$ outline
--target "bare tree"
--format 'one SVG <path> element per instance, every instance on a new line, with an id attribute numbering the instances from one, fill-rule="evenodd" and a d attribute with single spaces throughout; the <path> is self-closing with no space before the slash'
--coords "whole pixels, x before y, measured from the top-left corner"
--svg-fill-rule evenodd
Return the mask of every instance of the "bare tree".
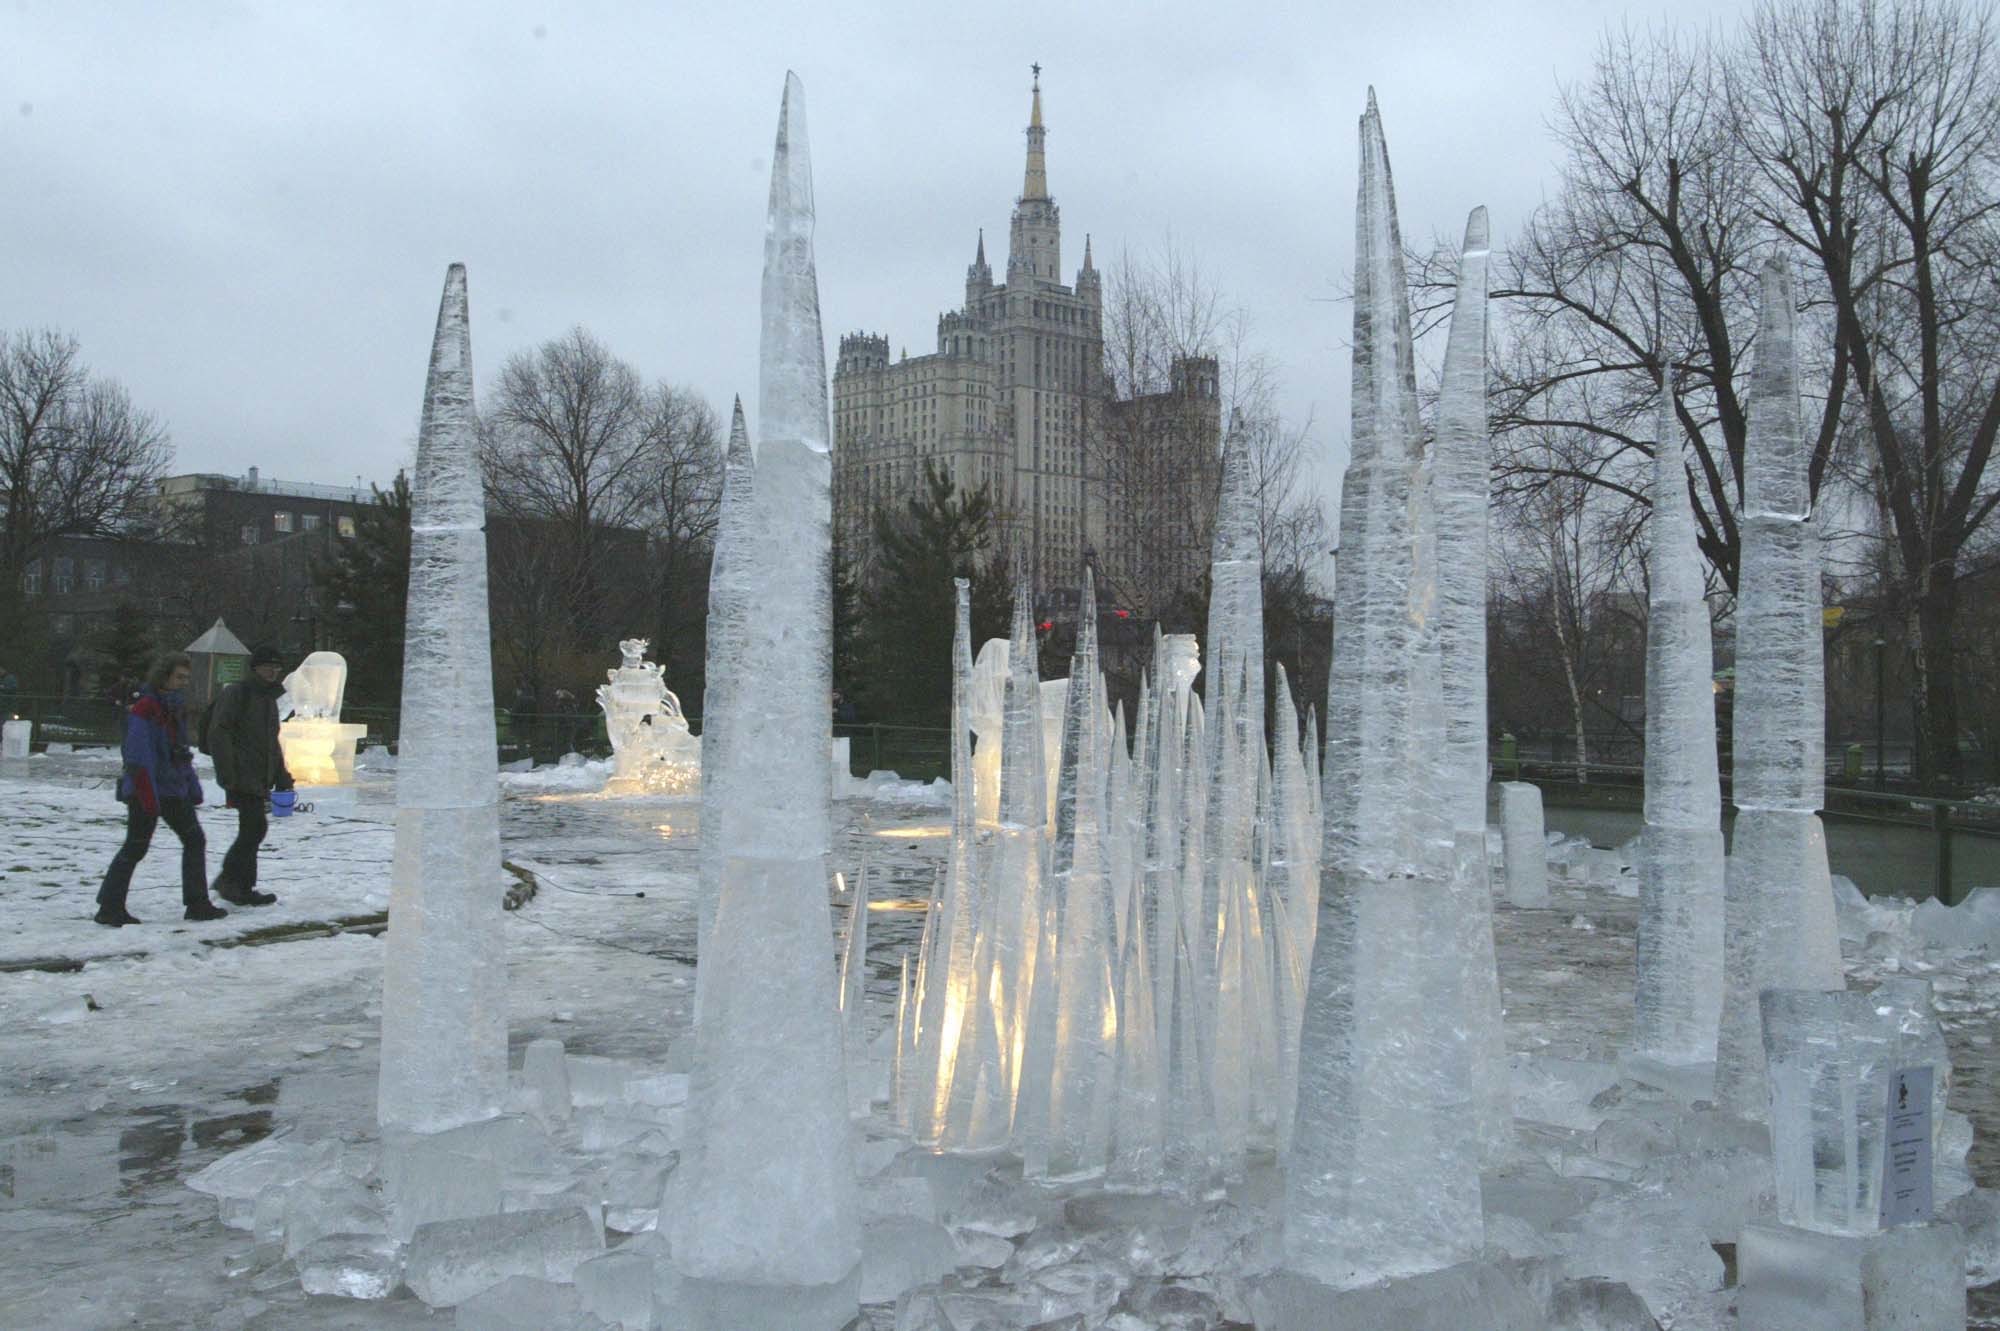
<path id="1" fill-rule="evenodd" d="M 702 675 L 707 583 L 719 513 L 725 446 L 718 412 L 695 390 L 661 383 L 646 393 L 642 431 L 647 503 L 642 516 L 651 534 L 656 610 L 653 656 L 665 664 L 684 694 Z"/>
<path id="2" fill-rule="evenodd" d="M 1274 361 L 1253 345 L 1250 320 L 1192 258 L 1168 242 L 1150 259 L 1122 252 L 1108 270 L 1104 304 L 1104 369 L 1091 402 L 1102 430 L 1086 433 L 1098 450 L 1091 463 L 1125 506 L 1112 523 L 1115 575 L 1126 579 L 1130 598 L 1170 624 L 1186 617 L 1190 628 L 1201 623 L 1199 587 L 1208 567 L 1222 436 L 1232 429 L 1244 432 L 1255 459 L 1265 560 L 1273 570 L 1313 569 L 1323 551 L 1325 530 L 1319 497 L 1305 481 L 1303 460 L 1312 422 L 1287 424 L 1276 411 L 1277 377 Z"/>
<path id="3" fill-rule="evenodd" d="M 1628 656 L 1635 616 L 1621 611 L 1621 602 L 1637 604 L 1631 581 L 1637 570 L 1629 508 L 1589 478 L 1586 469 L 1597 442 L 1584 431 L 1544 428 L 1517 442 L 1534 453 L 1527 460 L 1544 469 L 1544 483 L 1510 493 L 1502 502 L 1494 549 L 1499 559 L 1495 574 L 1505 599 L 1537 626 L 1530 650 L 1507 667 L 1541 674 L 1552 660 L 1560 683 L 1574 748 L 1577 780 L 1587 782 L 1592 722 L 1623 724 L 1614 686 L 1611 704 L 1603 702 L 1604 688 L 1613 681 L 1620 656 Z"/>
<path id="4" fill-rule="evenodd" d="M 1958 779 L 1960 718 L 1954 658 L 1963 559 L 2000 497 L 1987 472 L 2000 426 L 2000 327 L 2000 58 L 1990 11 L 1945 0 L 1786 0 L 1762 5 L 1751 18 L 1732 103 L 1764 182 L 1758 203 L 1764 221 L 1804 256 L 1832 320 L 1837 392 L 1877 464 L 1913 675 L 1920 776 Z"/>
<path id="5" fill-rule="evenodd" d="M 1743 384 L 1755 354 L 1754 271 L 1774 245 L 1802 267 L 1801 369 L 1817 415 L 1810 419 L 1812 484 L 1826 514 L 1826 482 L 1880 483 L 1885 537 L 1894 545 L 1919 717 L 1918 771 L 1925 777 L 1956 775 L 1959 725 L 1952 656 L 1961 562 L 2000 496 L 1986 474 L 2000 420 L 2000 320 L 1992 276 L 2000 266 L 2000 79 L 1990 15 L 1952 0 L 1765 0 L 1736 40 L 1624 32 L 1606 38 L 1591 77 L 1560 92 L 1553 126 L 1566 154 L 1562 189 L 1512 243 L 1492 293 L 1513 315 L 1495 361 L 1496 483 L 1502 494 L 1561 479 L 1531 446 L 1540 428 L 1576 429 L 1595 443 L 1573 474 L 1642 508 L 1649 411 L 1663 373 L 1681 376 L 1680 425 L 1691 446 L 1691 483 L 1703 552 L 1733 592 L 1739 546 L 1735 520 L 1747 423 Z M 1448 279 L 1434 262 L 1422 274 L 1433 287 Z"/>
<path id="6" fill-rule="evenodd" d="M 490 508 L 497 518 L 492 546 L 496 640 L 519 680 L 538 691 L 546 681 L 583 685 L 617 636 L 650 632 L 656 658 L 674 667 L 683 690 L 698 684 L 707 573 L 719 501 L 723 452 L 717 412 L 695 390 L 662 382 L 646 388 L 635 370 L 584 329 L 579 329 L 507 360 L 481 420 Z"/>
<path id="7" fill-rule="evenodd" d="M 0 335 L 0 638 L 15 640 L 20 630 L 18 598 L 22 570 L 50 540 L 67 536 L 110 536 L 128 533 L 148 512 L 156 481 L 172 461 L 172 447 L 164 427 L 150 414 L 136 407 L 123 387 L 88 371 L 76 338 L 50 330 Z"/>

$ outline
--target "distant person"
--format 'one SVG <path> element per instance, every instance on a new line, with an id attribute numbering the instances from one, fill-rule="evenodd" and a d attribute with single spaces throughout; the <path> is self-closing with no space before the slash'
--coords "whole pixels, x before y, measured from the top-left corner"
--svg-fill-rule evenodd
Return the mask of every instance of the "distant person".
<path id="1" fill-rule="evenodd" d="M 18 678 L 10 668 L 0 664 L 0 719 L 11 718 L 14 714 L 15 705 L 19 690 Z"/>
<path id="2" fill-rule="evenodd" d="M 195 922 L 221 919 L 228 913 L 209 899 L 205 859 L 205 837 L 194 810 L 204 799 L 187 734 L 183 693 L 192 675 L 189 655 L 176 652 L 161 656 L 154 663 L 137 701 L 132 705 L 122 747 L 123 767 L 116 794 L 128 808 L 126 837 L 108 869 L 98 895 L 97 923 L 114 927 L 141 923 L 126 908 L 133 871 L 145 855 L 158 822 L 164 819 L 180 839 L 184 918 Z"/>
<path id="3" fill-rule="evenodd" d="M 835 689 L 832 694 L 832 719 L 837 724 L 852 724 L 858 720 L 858 714 L 852 702 L 848 700 L 840 690 Z"/>
<path id="4" fill-rule="evenodd" d="M 238 812 L 238 832 L 215 879 L 215 892 L 226 901 L 243 906 L 266 906 L 278 900 L 274 894 L 256 890 L 258 850 L 268 830 L 267 804 L 272 790 L 293 791 L 295 783 L 285 763 L 279 739 L 278 699 L 282 691 L 282 659 L 274 647 L 258 646 L 251 655 L 250 678 L 226 686 L 213 705 L 208 722 L 213 731 L 206 744 L 214 759 L 216 779 L 226 794 L 228 806 Z"/>

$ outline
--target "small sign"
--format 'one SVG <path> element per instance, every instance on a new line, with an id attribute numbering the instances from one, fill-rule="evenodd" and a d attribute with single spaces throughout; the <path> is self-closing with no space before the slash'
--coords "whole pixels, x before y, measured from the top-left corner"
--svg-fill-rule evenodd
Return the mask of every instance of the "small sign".
<path id="1" fill-rule="evenodd" d="M 238 682 L 244 679 L 245 673 L 246 658 L 233 655 L 216 657 L 214 665 L 214 681 L 219 685 Z"/>
<path id="2" fill-rule="evenodd" d="M 1933 1069 L 1928 1065 L 1897 1070 L 1889 1079 L 1883 1187 L 1881 1193 L 1881 1225 L 1886 1226 L 1929 1222 L 1933 1214 L 1933 1138 L 1932 1109 Z"/>

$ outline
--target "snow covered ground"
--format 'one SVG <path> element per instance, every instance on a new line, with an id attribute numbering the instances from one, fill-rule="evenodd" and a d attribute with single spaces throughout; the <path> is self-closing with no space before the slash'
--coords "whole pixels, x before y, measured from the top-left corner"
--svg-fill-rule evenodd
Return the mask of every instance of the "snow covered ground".
<path id="1" fill-rule="evenodd" d="M 380 773 L 349 790 L 301 792 L 315 811 L 273 824 L 261 881 L 281 902 L 201 927 L 180 921 L 169 833 L 136 875 L 131 907 L 147 924 L 114 931 L 90 923 L 95 886 L 121 835 L 108 758 L 78 753 L 1 771 L 0 962 L 85 966 L 0 971 L 0 1327 L 438 1327 L 452 1322 L 406 1293 L 372 1303 L 305 1295 L 283 1254 L 217 1222 L 215 1202 L 182 1182 L 232 1149 L 270 1136 L 358 1138 L 371 1132 L 382 942 L 364 931 L 269 938 L 276 926 L 373 917 L 386 904 L 391 789 Z M 1636 902 L 1612 888 L 1562 881 L 1548 910 L 1498 910 L 1496 926 L 1524 1148 L 1521 1160 L 1488 1179 L 1489 1241 L 1510 1251 L 1566 1250 L 1576 1264 L 1636 1272 L 1681 1328 L 1732 1326 L 1721 1261 L 1686 1224 L 1662 1222 L 1646 1207 L 1662 1181 L 1647 1178 L 1632 1143 L 1683 1122 L 1609 1070 L 1629 1029 Z M 506 922 L 514 1060 L 532 1038 L 559 1037 L 571 1052 L 664 1067 L 692 1001 L 696 799 L 598 799 L 588 770 L 508 774 L 502 816 L 504 854 L 538 889 Z M 1970 1168 L 1980 1184 L 2000 1187 L 2000 1078 L 1993 1043 L 2000 1006 L 2000 949 L 1974 948 L 1903 903 L 1848 901 L 1841 920 L 1852 984 L 1903 973 L 1932 979 L 1956 1066 L 1952 1102 L 1975 1126 Z M 916 945 L 925 897 L 947 847 L 934 790 L 908 785 L 841 802 L 836 863 L 850 883 L 864 859 L 873 867 L 869 992 L 874 1023 L 891 1019 L 899 957 Z M 1110 1298 L 1157 1297 L 1131 1251 L 1107 1259 L 1091 1225 L 1159 1227 L 1156 1203 L 1072 1200 L 989 1258 L 1001 1281 L 1061 1291 L 1065 1278 L 1122 1281 Z M 1220 1201 L 1169 1218 L 1175 1261 L 1218 1269 L 1240 1258 L 1272 1180 L 1265 1174 Z M 203 812 L 215 865 L 234 815 L 214 807 Z M 1183 1291 L 1228 1308 L 1227 1289 L 1196 1275 Z M 888 1304 L 867 1310 L 877 1326 L 894 1325 Z"/>

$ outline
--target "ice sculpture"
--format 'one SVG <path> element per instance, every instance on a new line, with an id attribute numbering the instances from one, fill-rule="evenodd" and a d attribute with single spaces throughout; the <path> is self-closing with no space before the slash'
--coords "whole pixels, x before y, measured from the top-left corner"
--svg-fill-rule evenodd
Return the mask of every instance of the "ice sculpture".
<path id="1" fill-rule="evenodd" d="M 1504 868 L 1509 904 L 1522 908 L 1540 908 L 1549 905 L 1547 846 L 1545 839 L 1545 823 L 1540 788 L 1530 783 L 1506 782 L 1499 785 Z"/>
<path id="2" fill-rule="evenodd" d="M 1639 1055 L 1670 1064 L 1712 1063 L 1721 1011 L 1725 865 L 1713 690 L 1712 637 L 1672 388 L 1663 382 L 1657 415 L 1651 501 L 1643 840 L 1641 844 L 1634 1048 Z"/>
<path id="3" fill-rule="evenodd" d="M 722 834 L 723 809 L 730 801 L 730 770 L 724 764 L 737 753 L 720 742 L 729 727 L 742 668 L 743 628 L 755 590 L 748 577 L 748 546 L 756 530 L 752 499 L 755 469 L 740 397 L 734 401 L 710 576 L 702 728 L 700 743 L 702 805 L 698 894 L 697 957 L 705 951 L 720 891 L 725 844 Z"/>
<path id="4" fill-rule="evenodd" d="M 1117 995 L 1114 978 L 1116 934 L 1111 897 L 1105 871 L 1104 796 L 1109 762 L 1103 684 L 1098 665 L 1094 578 L 1086 568 L 1064 720 L 1053 871 L 1050 876 L 1056 914 L 1054 1058 L 1050 1085 L 1048 1178 L 1079 1179 L 1099 1176 L 1107 1166 L 1117 1049 Z"/>
<path id="5" fill-rule="evenodd" d="M 982 644 L 973 666 L 968 724 L 977 739 L 972 759 L 976 799 L 976 821 L 981 828 L 991 828 L 999 822 L 1001 752 L 1009 646 L 1008 640 L 996 638 Z"/>
<path id="6" fill-rule="evenodd" d="M 1951 1067 L 1926 981 L 1891 981 L 1871 993 L 1773 989 L 1760 994 L 1761 1027 L 1768 1065 L 1770 1121 L 1779 1221 L 1828 1233 L 1866 1234 L 1882 1228 L 1884 1168 L 1890 1114 L 1901 1097 L 1907 1110 L 1908 1084 L 1898 1087 L 1898 1076 L 1922 1068 L 1922 1091 L 1930 1100 L 1931 1147 L 1943 1125 Z M 1912 1180 L 1923 1191 L 1921 1211 L 1928 1212 L 1932 1179 L 1928 1168 Z"/>
<path id="7" fill-rule="evenodd" d="M 1757 995 L 1766 988 L 1837 989 L 1844 987 L 1837 926 L 1818 811 L 1824 795 L 1824 689 L 1818 539 L 1811 512 L 1807 447 L 1799 410 L 1792 282 L 1785 261 L 1773 258 L 1763 271 L 1756 363 L 1750 391 L 1740 519 L 1742 539 L 1738 602 L 1732 796 L 1738 811 L 1726 875 L 1724 993 L 1717 1053 L 1717 1102 L 1747 1117 L 1762 1117 L 1767 1101 Z"/>
<path id="8" fill-rule="evenodd" d="M 763 281 L 759 448 L 753 493 L 754 531 L 741 547 L 745 584 L 757 587 L 763 610 L 741 620 L 740 659 L 759 667 L 743 674 L 721 742 L 723 770 L 757 776 L 731 786 L 717 826 L 725 855 L 716 914 L 697 974 L 701 1014 L 691 1075 L 686 1143 L 673 1179 L 673 1257 L 690 1319 L 704 1327 L 763 1325 L 839 1328 L 855 1315 L 860 1242 L 828 899 L 831 649 L 829 416 L 812 238 L 813 200 L 802 85 L 788 73 L 774 150 Z"/>
<path id="9" fill-rule="evenodd" d="M 384 1130 L 438 1131 L 494 1115 L 501 1107 L 507 1068 L 505 970 L 498 815 L 497 744 L 490 661 L 484 497 L 474 410 L 465 268 L 456 263 L 448 269 L 430 360 L 412 491 L 411 552 L 393 862 L 385 959 L 378 1116 Z"/>
<path id="10" fill-rule="evenodd" d="M 1473 209 L 1466 222 L 1448 338 L 1433 460 L 1436 488 L 1441 674 L 1446 713 L 1445 790 L 1454 831 L 1484 831 L 1487 771 L 1486 630 L 1490 448 L 1487 419 L 1487 272 L 1490 255 L 1487 211 L 1481 207 Z"/>
<path id="11" fill-rule="evenodd" d="M 1463 991 L 1448 916 L 1450 863 L 1440 876 L 1419 849 L 1413 809 L 1435 798 L 1435 778 L 1424 778 L 1410 748 L 1415 642 L 1426 589 L 1413 594 L 1412 461 L 1419 438 L 1408 303 L 1388 156 L 1373 91 L 1361 121 L 1354 321 L 1351 460 L 1343 483 L 1333 659 L 1329 679 L 1327 769 L 1320 917 L 1302 1026 L 1298 1101 L 1286 1179 L 1284 1247 L 1287 1267 L 1332 1286 L 1347 1286 L 1452 1264 L 1479 1252 L 1478 1144 L 1452 1103 L 1461 1093 L 1456 1005 Z"/>
<path id="12" fill-rule="evenodd" d="M 1965 1238 L 1955 1225 L 1932 1220 L 1935 1149 L 1943 1122 L 1951 1069 L 1926 982 L 1891 980 L 1871 993 L 1772 988 L 1759 995 L 1778 1212 L 1775 1220 L 1755 1219 L 1744 1226 L 1739 1243 L 1739 1323 L 1748 1331 L 1833 1328 L 1958 1327 L 1965 1324 Z"/>
<path id="13" fill-rule="evenodd" d="M 340 722 L 347 668 L 344 657 L 333 651 L 317 651 L 308 655 L 295 670 L 285 677 L 283 686 L 293 712 L 281 723 L 279 737 L 287 768 L 298 783 L 315 786 L 344 784 L 352 781 L 356 744 L 367 732 L 367 725 Z"/>
<path id="14" fill-rule="evenodd" d="M 1052 838 L 1054 834 L 1063 720 L 1066 713 L 1069 679 L 1043 680 L 1040 685 L 1040 713 L 1043 732 L 1044 776 L 1044 791 L 1047 803 L 1045 832 Z"/>
<path id="15" fill-rule="evenodd" d="M 701 743 L 691 732 L 676 695 L 665 687 L 661 665 L 644 660 L 649 643 L 647 639 L 635 638 L 620 641 L 621 666 L 607 672 L 607 684 L 599 686 L 596 699 L 604 713 L 614 760 L 614 772 L 605 789 L 609 792 L 686 793 L 700 784 Z"/>
<path id="16" fill-rule="evenodd" d="M 980 894 L 978 864 L 974 854 L 975 819 L 973 782 L 966 778 L 971 761 L 967 722 L 972 666 L 970 643 L 970 580 L 954 579 L 955 604 L 950 755 L 954 777 L 951 834 L 946 870 L 926 921 L 928 935 L 919 966 L 916 1062 L 918 1095 L 909 1117 L 920 1141 L 934 1144 L 942 1139 L 955 1082 L 955 1067 L 982 990 L 974 974 Z"/>
<path id="17" fill-rule="evenodd" d="M 1439 665 L 1443 713 L 1440 789 L 1453 839 L 1470 838 L 1480 843 L 1478 855 L 1455 855 L 1454 896 L 1458 903 L 1465 986 L 1459 1006 L 1466 1024 L 1477 1131 L 1491 1156 L 1511 1133 L 1512 1111 L 1492 920 L 1492 889 L 1484 852 L 1488 766 L 1486 634 L 1490 452 L 1487 419 L 1487 272 L 1490 255 L 1487 209 L 1478 206 L 1468 215 L 1461 251 L 1439 403 L 1436 439 L 1429 460 L 1434 479 Z"/>

